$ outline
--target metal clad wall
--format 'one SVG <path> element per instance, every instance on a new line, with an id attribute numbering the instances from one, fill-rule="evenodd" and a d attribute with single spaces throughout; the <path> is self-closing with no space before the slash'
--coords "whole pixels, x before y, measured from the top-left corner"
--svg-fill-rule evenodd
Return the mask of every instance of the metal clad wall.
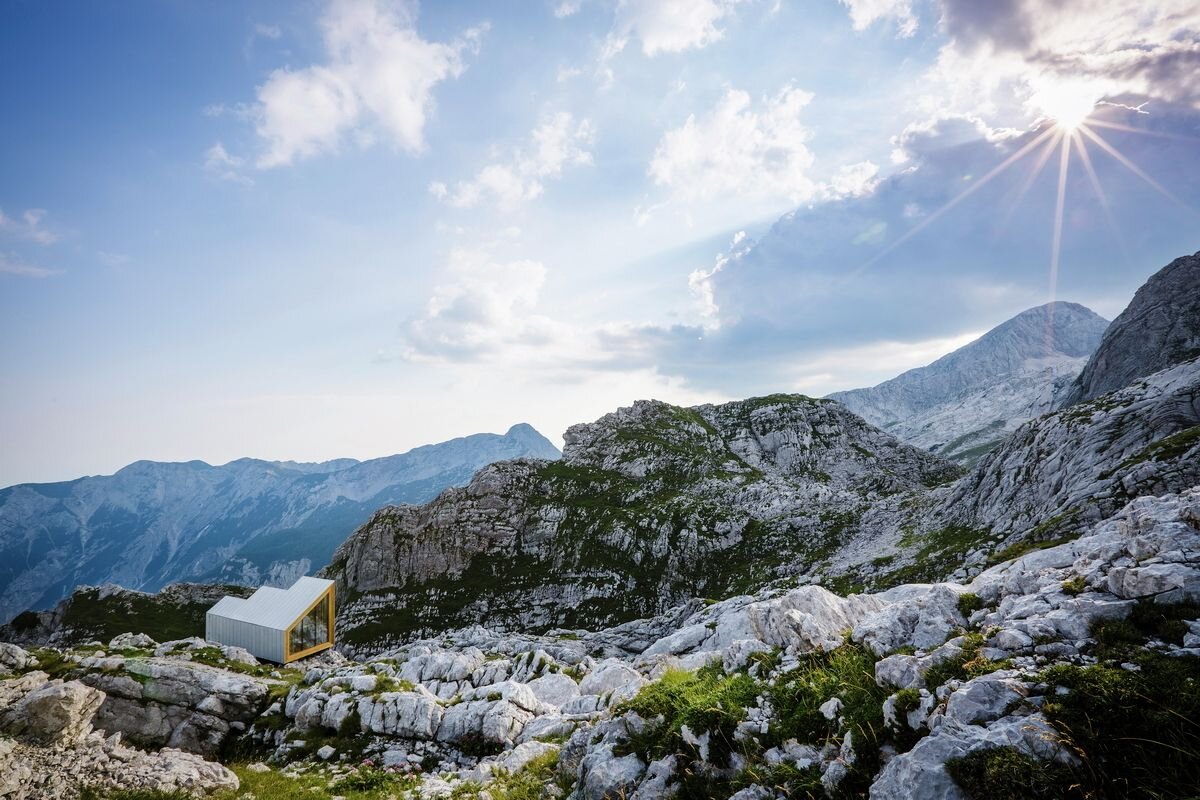
<path id="1" fill-rule="evenodd" d="M 206 639 L 222 644 L 243 647 L 257 657 L 279 663 L 284 662 L 284 632 L 243 621 L 231 619 L 209 612 L 206 616 Z"/>

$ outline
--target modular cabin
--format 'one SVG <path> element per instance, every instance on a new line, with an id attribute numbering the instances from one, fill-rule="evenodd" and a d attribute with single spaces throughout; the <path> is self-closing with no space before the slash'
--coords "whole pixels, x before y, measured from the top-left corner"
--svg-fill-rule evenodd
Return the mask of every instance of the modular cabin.
<path id="1" fill-rule="evenodd" d="M 284 664 L 332 647 L 334 640 L 334 623 L 335 601 L 333 581 L 302 576 L 289 588 L 260 587 L 248 598 L 224 597 L 206 612 L 206 639 L 222 644 L 245 648 L 257 658 Z"/>

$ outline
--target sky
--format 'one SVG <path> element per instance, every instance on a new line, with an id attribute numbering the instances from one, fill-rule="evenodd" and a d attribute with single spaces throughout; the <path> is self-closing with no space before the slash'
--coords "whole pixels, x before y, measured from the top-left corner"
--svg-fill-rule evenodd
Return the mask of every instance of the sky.
<path id="1" fill-rule="evenodd" d="M 1024 309 L 1053 300 L 1077 301 L 1112 319 L 1146 278 L 1174 258 L 1200 249 L 1200 10 L 1193 0 L 713 0 L 521 0 L 509 3 L 360 0 L 76 3 L 9 0 L 0 16 L 0 486 L 110 473 L 135 460 L 367 458 L 528 421 L 558 444 L 566 428 L 645 397 L 692 405 L 780 391 L 819 394 L 876 383 L 953 350 Z"/>

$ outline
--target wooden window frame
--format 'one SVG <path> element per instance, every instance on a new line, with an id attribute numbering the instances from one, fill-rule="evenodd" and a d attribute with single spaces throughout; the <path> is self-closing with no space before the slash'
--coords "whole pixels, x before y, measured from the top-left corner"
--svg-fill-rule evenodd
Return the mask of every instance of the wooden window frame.
<path id="1" fill-rule="evenodd" d="M 324 592 L 299 615 L 294 622 L 284 630 L 284 665 L 296 660 L 332 647 L 334 642 L 335 634 L 334 628 L 335 610 L 335 586 L 332 585 Z M 327 623 L 328 637 L 327 641 L 306 649 L 293 653 L 291 649 L 291 633 L 326 597 L 329 601 L 327 611 Z"/>

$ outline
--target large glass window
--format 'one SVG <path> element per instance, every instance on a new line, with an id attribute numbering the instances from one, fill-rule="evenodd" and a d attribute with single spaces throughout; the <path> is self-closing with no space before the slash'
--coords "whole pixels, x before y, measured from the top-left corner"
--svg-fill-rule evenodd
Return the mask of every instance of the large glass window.
<path id="1" fill-rule="evenodd" d="M 328 621 L 329 617 L 329 597 L 327 594 L 291 631 L 289 651 L 293 654 L 325 643 L 329 641 Z"/>

